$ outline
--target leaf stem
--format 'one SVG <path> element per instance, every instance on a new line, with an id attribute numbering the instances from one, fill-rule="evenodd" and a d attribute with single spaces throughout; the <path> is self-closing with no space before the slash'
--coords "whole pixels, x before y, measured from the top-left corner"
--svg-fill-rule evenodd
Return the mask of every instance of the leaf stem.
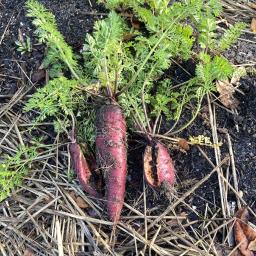
<path id="1" fill-rule="evenodd" d="M 170 25 L 164 32 L 154 46 L 150 51 L 146 57 L 137 71 L 132 77 L 128 84 L 120 90 L 118 94 L 116 95 L 118 96 L 129 88 L 135 81 L 139 75 L 142 70 L 149 59 L 153 54 L 161 42 L 166 36 L 169 31 L 181 16 L 182 16 L 183 12 L 181 14 L 176 17 Z"/>

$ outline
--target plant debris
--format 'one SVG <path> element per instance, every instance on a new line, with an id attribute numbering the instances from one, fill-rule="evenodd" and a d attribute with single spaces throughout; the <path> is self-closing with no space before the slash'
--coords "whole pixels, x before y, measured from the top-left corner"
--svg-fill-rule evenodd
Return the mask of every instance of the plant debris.
<path id="1" fill-rule="evenodd" d="M 234 93 L 236 92 L 237 88 L 239 85 L 240 78 L 246 74 L 246 71 L 244 67 L 239 67 L 234 73 L 231 79 L 232 80 L 220 80 L 216 82 L 217 91 L 218 91 L 220 95 L 219 98 L 220 102 L 226 107 L 230 109 L 235 109 L 238 107 L 239 103 L 238 99 L 236 97 L 235 99 Z"/>
<path id="2" fill-rule="evenodd" d="M 249 213 L 247 208 L 242 208 L 240 209 L 239 209 L 236 215 L 236 220 L 234 224 L 234 233 L 236 244 L 237 245 L 241 255 L 244 256 L 253 256 L 254 252 L 252 251 L 256 251 L 256 230 L 253 229 L 249 224 Z"/>
<path id="3" fill-rule="evenodd" d="M 235 109 L 238 107 L 239 103 L 239 101 L 233 96 L 235 92 L 235 89 L 233 85 L 227 80 L 225 81 L 217 81 L 217 84 L 216 84 L 218 92 L 220 93 L 219 99 L 224 106 L 230 109 Z"/>
<path id="4" fill-rule="evenodd" d="M 181 139 L 183 138 L 179 139 L 178 144 L 179 147 L 184 150 L 187 151 L 190 149 L 188 141 L 185 139 Z"/>
<path id="5" fill-rule="evenodd" d="M 250 27 L 252 32 L 255 33 L 256 33 L 256 18 L 252 18 L 251 25 Z"/>

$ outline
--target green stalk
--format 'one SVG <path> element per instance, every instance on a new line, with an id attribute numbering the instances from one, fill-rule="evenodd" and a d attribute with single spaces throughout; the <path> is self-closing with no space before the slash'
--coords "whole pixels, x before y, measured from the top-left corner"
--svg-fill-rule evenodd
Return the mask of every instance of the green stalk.
<path id="1" fill-rule="evenodd" d="M 198 103 L 197 108 L 191 119 L 192 120 L 188 120 L 190 121 L 188 122 L 180 128 L 177 130 L 171 133 L 172 135 L 178 133 L 182 131 L 190 125 L 191 125 L 199 113 L 201 109 L 201 103 L 203 99 L 203 97 L 201 97 Z"/>

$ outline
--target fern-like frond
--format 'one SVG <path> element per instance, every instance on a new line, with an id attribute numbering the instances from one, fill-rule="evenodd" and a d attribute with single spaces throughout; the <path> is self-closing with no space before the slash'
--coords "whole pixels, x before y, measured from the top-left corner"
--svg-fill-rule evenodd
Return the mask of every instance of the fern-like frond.
<path id="1" fill-rule="evenodd" d="M 145 127 L 149 126 L 145 112 L 145 103 L 151 114 L 151 118 L 159 117 L 163 113 L 166 117 L 178 120 L 186 104 L 193 100 L 197 104 L 196 113 L 200 110 L 200 105 L 204 96 L 207 92 L 215 90 L 215 80 L 222 80 L 231 77 L 234 68 L 224 57 L 216 55 L 216 48 L 223 50 L 230 46 L 238 36 L 238 31 L 242 28 L 241 24 L 236 25 L 226 32 L 219 43 L 217 43 L 217 25 L 216 18 L 220 15 L 222 8 L 220 0 L 191 0 L 171 2 L 167 0 L 160 1 L 156 0 L 143 1 L 139 0 L 100 0 L 105 6 L 111 10 L 106 19 L 97 21 L 94 26 L 93 34 L 87 35 L 83 50 L 84 64 L 84 74 L 89 84 L 97 84 L 102 88 L 107 87 L 114 95 L 118 95 L 118 101 L 128 118 L 136 116 L 136 122 Z M 53 67 L 53 76 L 60 77 L 51 81 L 43 88 L 38 91 L 26 106 L 26 110 L 34 109 L 39 110 L 39 120 L 55 116 L 58 122 L 58 127 L 66 126 L 67 117 L 76 109 L 79 130 L 85 134 L 90 134 L 93 139 L 93 128 L 91 119 L 87 122 L 82 121 L 79 113 L 85 116 L 92 111 L 83 101 L 83 96 L 75 94 L 78 102 L 82 100 L 83 104 L 74 104 L 73 96 L 75 92 L 74 88 L 79 86 L 77 81 L 81 82 L 80 69 L 70 47 L 65 42 L 62 35 L 58 31 L 57 25 L 54 16 L 35 0 L 29 0 L 27 4 L 29 11 L 28 16 L 33 17 L 33 22 L 37 27 L 36 31 L 41 41 L 48 43 L 49 51 L 44 63 Z M 168 79 L 163 79 L 163 74 L 173 65 L 172 61 L 181 63 L 192 58 L 196 65 L 195 76 L 185 83 L 173 90 Z M 131 26 L 130 18 L 120 15 L 120 10 L 127 10 L 143 24 L 139 29 Z M 63 74 L 61 68 L 63 62 L 67 65 L 76 80 L 69 80 L 61 76 Z M 80 118 L 82 123 L 88 125 L 89 130 L 82 129 L 79 125 Z M 63 122 L 59 119 L 62 115 L 66 117 Z"/>
<path id="2" fill-rule="evenodd" d="M 33 18 L 33 23 L 36 27 L 35 33 L 38 37 L 40 42 L 47 43 L 48 47 L 50 48 L 51 54 L 54 54 L 54 58 L 59 61 L 63 62 L 68 67 L 75 78 L 79 80 L 79 73 L 78 68 L 77 70 L 78 65 L 71 48 L 65 41 L 63 35 L 59 32 L 56 21 L 54 15 L 50 12 L 41 4 L 35 0 L 30 0 L 26 2 L 26 6 L 28 10 L 27 16 Z"/>
<path id="3" fill-rule="evenodd" d="M 49 83 L 43 87 L 38 89 L 36 93 L 29 100 L 26 105 L 24 109 L 26 111 L 34 110 L 38 110 L 40 114 L 39 115 L 38 120 L 40 121 L 44 120 L 48 117 L 54 117 L 60 114 L 71 115 L 74 102 L 72 97 L 74 90 L 78 85 L 80 83 L 76 80 L 70 80 L 62 76 L 62 77 L 57 78 L 49 81 Z"/>
<path id="4" fill-rule="evenodd" d="M 203 49 L 209 48 L 212 49 L 215 47 L 216 29 L 216 22 L 215 18 L 205 16 L 207 17 L 202 17 L 198 26 L 199 32 L 200 32 L 198 40 L 200 45 Z"/>
<path id="5" fill-rule="evenodd" d="M 94 31 L 92 35 L 87 35 L 87 39 L 84 48 L 83 52 L 85 63 L 85 67 L 88 76 L 94 79 L 99 79 L 102 87 L 108 86 L 113 89 L 115 87 L 117 76 L 119 79 L 119 83 L 121 82 L 122 78 L 121 74 L 124 67 L 128 68 L 129 64 L 126 57 L 126 47 L 123 43 L 123 37 L 127 29 L 126 25 L 122 17 L 115 13 L 116 12 L 111 12 L 106 20 L 97 21 L 94 27 Z"/>
<path id="6" fill-rule="evenodd" d="M 9 196 L 10 192 L 22 183 L 23 177 L 28 173 L 29 169 L 29 163 L 30 163 L 36 158 L 38 154 L 35 148 L 33 147 L 24 147 L 26 146 L 19 148 L 15 155 L 11 156 L 6 156 L 6 159 L 1 163 L 0 164 L 0 202 Z"/>
<path id="7" fill-rule="evenodd" d="M 213 59 L 212 64 L 212 71 L 214 78 L 214 79 L 219 80 L 225 80 L 231 77 L 234 71 L 234 69 L 230 62 L 225 58 L 221 56 L 216 55 Z"/>
<path id="8" fill-rule="evenodd" d="M 227 49 L 238 40 L 239 36 L 241 35 L 241 31 L 246 28 L 246 24 L 241 22 L 238 22 L 233 25 L 227 30 L 225 32 L 218 43 L 218 50 L 223 51 Z"/>

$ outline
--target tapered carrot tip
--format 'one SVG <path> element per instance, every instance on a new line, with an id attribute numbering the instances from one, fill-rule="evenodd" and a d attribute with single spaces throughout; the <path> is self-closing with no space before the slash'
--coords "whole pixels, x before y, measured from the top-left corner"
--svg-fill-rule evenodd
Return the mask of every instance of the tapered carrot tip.
<path id="1" fill-rule="evenodd" d="M 86 160 L 78 143 L 74 142 L 73 142 L 69 144 L 69 149 L 73 167 L 77 175 L 79 182 L 84 190 L 85 191 L 92 196 L 97 197 L 101 197 L 100 192 L 99 194 L 92 183 L 91 185 L 91 176 L 92 174 L 88 164 Z"/>
<path id="2" fill-rule="evenodd" d="M 112 222 L 117 223 L 119 221 L 121 213 L 123 206 L 123 200 L 119 201 L 118 200 L 117 198 L 112 198 L 110 199 L 108 199 L 107 208 L 109 217 Z M 114 199 L 114 200 L 111 201 L 111 199 Z"/>

